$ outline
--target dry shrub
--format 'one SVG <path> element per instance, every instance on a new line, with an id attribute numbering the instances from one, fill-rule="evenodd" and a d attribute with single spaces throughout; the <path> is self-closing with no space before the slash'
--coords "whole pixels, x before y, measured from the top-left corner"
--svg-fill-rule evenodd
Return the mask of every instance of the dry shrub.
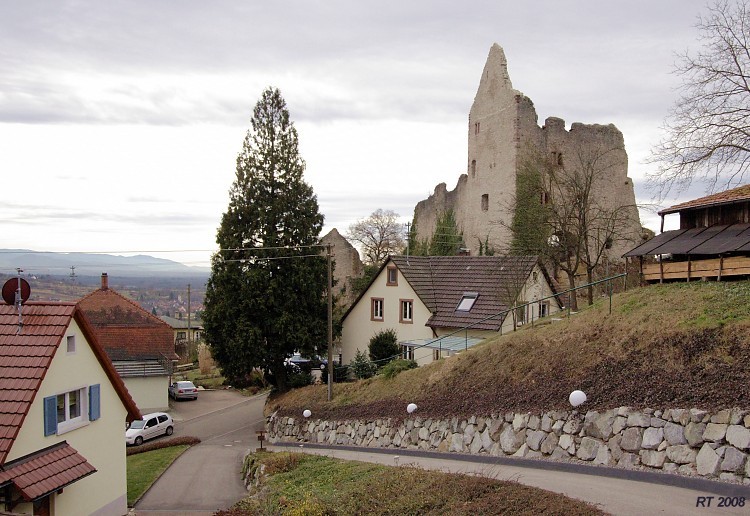
<path id="1" fill-rule="evenodd" d="M 126 455 L 133 455 L 159 449 L 175 446 L 185 445 L 192 446 L 200 443 L 201 441 L 199 438 L 190 436 L 183 436 L 181 437 L 176 437 L 168 439 L 160 439 L 160 440 L 144 444 L 140 446 L 128 447 L 126 449 Z"/>
<path id="2" fill-rule="evenodd" d="M 200 343 L 198 347 L 198 358 L 199 368 L 202 375 L 208 375 L 213 371 L 215 367 L 215 363 L 208 345 L 204 343 Z"/>

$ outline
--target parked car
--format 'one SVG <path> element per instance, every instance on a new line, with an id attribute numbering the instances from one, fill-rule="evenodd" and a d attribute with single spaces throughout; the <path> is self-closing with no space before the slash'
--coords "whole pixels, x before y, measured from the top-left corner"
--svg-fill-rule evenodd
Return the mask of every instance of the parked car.
<path id="1" fill-rule="evenodd" d="M 171 436 L 174 429 L 174 423 L 172 419 L 168 414 L 161 412 L 157 412 L 144 415 L 142 419 L 132 421 L 126 430 L 125 435 L 127 445 L 140 445 L 146 440 L 163 435 Z"/>
<path id="2" fill-rule="evenodd" d="M 198 390 L 192 382 L 188 381 L 176 381 L 169 386 L 168 391 L 169 396 L 176 400 L 183 399 L 191 399 L 196 400 L 198 396 Z"/>

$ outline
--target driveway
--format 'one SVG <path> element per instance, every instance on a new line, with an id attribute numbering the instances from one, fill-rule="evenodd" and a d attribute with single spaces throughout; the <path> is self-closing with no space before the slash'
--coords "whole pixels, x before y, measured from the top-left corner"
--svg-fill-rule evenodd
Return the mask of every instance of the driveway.
<path id="1" fill-rule="evenodd" d="M 255 449 L 258 445 L 256 430 L 262 429 L 264 424 L 263 409 L 266 396 L 245 397 L 235 391 L 227 390 L 202 391 L 196 401 L 172 401 L 170 412 L 176 422 L 174 436 L 197 436 L 203 441 L 188 450 L 176 460 L 135 505 L 135 513 L 139 515 L 157 516 L 170 514 L 210 515 L 218 510 L 228 508 L 247 494 L 241 479 L 242 460 L 249 449 Z"/>

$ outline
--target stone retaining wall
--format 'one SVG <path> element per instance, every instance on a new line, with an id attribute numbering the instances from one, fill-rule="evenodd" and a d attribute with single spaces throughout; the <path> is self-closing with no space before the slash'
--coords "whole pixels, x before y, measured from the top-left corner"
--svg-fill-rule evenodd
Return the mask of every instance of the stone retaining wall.
<path id="1" fill-rule="evenodd" d="M 642 466 L 689 475 L 696 475 L 750 483 L 750 411 L 737 409 L 722 410 L 712 414 L 699 409 L 636 410 L 624 406 L 603 412 L 551 411 L 540 414 L 512 413 L 482 417 L 439 419 L 412 417 L 399 423 L 386 419 L 371 421 L 339 421 L 309 420 L 271 416 L 266 423 L 270 442 L 289 441 L 399 449 L 403 448 L 500 456 L 505 455 L 530 458 L 589 461 L 596 464 L 629 468 Z"/>

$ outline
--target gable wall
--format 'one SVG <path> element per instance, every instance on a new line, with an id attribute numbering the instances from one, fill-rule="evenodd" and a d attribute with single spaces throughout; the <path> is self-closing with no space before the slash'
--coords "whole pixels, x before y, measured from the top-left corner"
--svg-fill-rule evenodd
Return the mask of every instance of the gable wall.
<path id="1" fill-rule="evenodd" d="M 380 273 L 356 305 L 351 310 L 343 323 L 341 339 L 342 357 L 343 364 L 349 364 L 358 350 L 368 353 L 369 339 L 379 331 L 390 329 L 396 330 L 399 340 L 432 338 L 432 330 L 425 325 L 431 314 L 399 271 L 398 276 L 398 286 L 387 286 L 387 266 Z M 400 299 L 413 299 L 413 322 L 409 324 L 399 322 Z M 383 321 L 371 321 L 371 298 L 384 298 L 384 316 Z"/>
<path id="2" fill-rule="evenodd" d="M 72 321 L 61 343 L 8 456 L 9 461 L 65 440 L 99 471 L 64 488 L 62 494 L 53 494 L 54 514 L 90 514 L 103 509 L 102 514 L 127 514 L 126 499 L 126 472 L 124 431 L 127 412 L 76 322 Z M 94 384 L 100 384 L 101 405 L 101 417 L 85 426 L 60 435 L 44 436 L 44 421 L 43 398 Z M 69 334 L 76 337 L 76 353 L 67 355 L 66 338 Z"/>

